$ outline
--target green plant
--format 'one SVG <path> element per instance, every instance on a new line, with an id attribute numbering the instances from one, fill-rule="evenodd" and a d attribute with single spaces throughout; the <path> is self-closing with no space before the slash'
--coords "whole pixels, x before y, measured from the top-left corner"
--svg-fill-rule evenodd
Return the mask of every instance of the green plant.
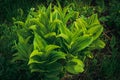
<path id="1" fill-rule="evenodd" d="M 12 47 L 14 44 L 14 40 L 18 40 L 16 39 L 17 35 L 15 34 L 16 32 L 17 27 L 8 25 L 6 23 L 0 24 L 0 43 L 1 41 L 0 46 L 0 54 L 6 56 L 7 57 L 11 57 L 7 55 L 11 55 L 12 51 Z M 9 52 L 8 53 L 8 51 L 9 51 Z"/>
<path id="2" fill-rule="evenodd" d="M 105 75 L 105 79 L 114 80 L 118 79 L 119 80 L 120 79 L 119 75 L 120 71 L 119 69 L 120 63 L 119 59 L 120 57 L 118 47 L 117 43 L 118 44 L 120 43 L 116 41 L 117 39 L 117 37 L 113 36 L 112 37 L 112 38 L 110 42 L 110 52 L 112 52 L 108 54 L 110 55 L 105 55 L 103 60 L 102 63 L 101 67 L 102 65 L 102 70 L 101 70 L 104 74 L 102 75 Z"/>
<path id="3" fill-rule="evenodd" d="M 26 22 L 18 21 L 14 23 L 18 26 L 21 27 L 20 31 L 18 32 L 18 36 L 19 40 L 16 44 L 16 48 L 18 52 L 13 59 L 14 61 L 19 60 L 23 60 L 27 61 L 30 68 L 31 72 L 36 72 L 40 73 L 41 79 L 44 80 L 60 80 L 60 78 L 64 77 L 65 74 L 78 74 L 83 72 L 84 70 L 84 62 L 86 58 L 87 57 L 88 57 L 92 58 L 92 54 L 91 51 L 95 49 L 97 49 L 104 48 L 105 44 L 104 43 L 99 37 L 103 30 L 103 28 L 99 21 L 98 22 L 97 14 L 92 15 L 88 18 L 84 17 L 80 17 L 79 12 L 73 10 L 72 8 L 72 4 L 69 5 L 63 8 L 62 9 L 60 5 L 58 2 L 58 7 L 54 5 L 53 8 L 51 4 L 50 4 L 48 8 L 41 6 L 40 5 L 39 10 L 35 11 L 33 7 L 25 21 Z"/>
<path id="4" fill-rule="evenodd" d="M 119 28 L 120 24 L 119 22 L 120 18 L 120 15 L 119 17 L 120 11 L 120 1 L 118 0 L 114 0 L 110 1 L 107 7 L 109 7 L 108 11 L 109 19 L 108 17 L 109 22 L 108 20 L 107 24 L 110 28 L 114 30 L 114 28 L 117 32 L 118 33 L 119 33 L 120 27 Z"/>
<path id="5" fill-rule="evenodd" d="M 31 75 L 29 68 L 30 67 L 26 65 L 25 62 L 20 61 L 13 63 L 11 63 L 11 60 L 4 56 L 0 55 L 0 80 L 11 80 L 9 79 L 14 80 L 37 80 L 35 79 L 39 80 L 39 75 L 34 73 L 35 74 L 32 73 Z"/>

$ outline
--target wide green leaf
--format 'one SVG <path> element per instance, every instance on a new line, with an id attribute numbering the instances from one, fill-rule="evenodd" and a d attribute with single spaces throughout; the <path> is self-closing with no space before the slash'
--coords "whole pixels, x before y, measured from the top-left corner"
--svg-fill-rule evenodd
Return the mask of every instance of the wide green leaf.
<path id="1" fill-rule="evenodd" d="M 105 47 L 105 44 L 102 40 L 98 39 L 94 41 L 90 46 L 91 49 L 100 49 Z"/>
<path id="2" fill-rule="evenodd" d="M 48 33 L 45 35 L 44 36 L 45 38 L 56 37 L 56 33 L 55 32 L 52 32 Z"/>
<path id="3" fill-rule="evenodd" d="M 71 61 L 67 63 L 66 67 L 65 67 L 68 72 L 72 74 L 77 74 L 84 71 L 84 65 L 82 61 L 78 59 L 72 59 Z"/>
<path id="4" fill-rule="evenodd" d="M 101 25 L 97 25 L 93 27 L 87 30 L 89 31 L 86 33 L 88 33 L 93 36 L 93 40 L 95 40 L 100 36 L 103 31 L 103 27 Z"/>
<path id="5" fill-rule="evenodd" d="M 84 49 L 89 46 L 92 42 L 93 40 L 91 36 L 87 35 L 79 37 L 74 41 L 74 42 L 71 49 L 71 52 L 78 52 Z"/>
<path id="6" fill-rule="evenodd" d="M 87 21 L 88 23 L 88 25 L 100 24 L 99 20 L 98 19 L 98 15 L 97 14 L 93 14 L 93 15 L 89 17 Z M 86 26 L 89 28 L 91 26 Z"/>
<path id="7" fill-rule="evenodd" d="M 39 35 L 37 34 L 39 33 L 34 32 L 34 36 L 35 34 L 33 45 L 34 43 L 34 49 L 38 49 L 40 51 L 44 49 L 47 44 L 43 38 Z"/>
<path id="8" fill-rule="evenodd" d="M 67 59 L 65 58 L 66 54 L 65 53 L 58 51 L 53 51 L 49 54 L 48 59 L 49 63 L 51 63 L 55 62 L 60 59 Z"/>
<path id="9" fill-rule="evenodd" d="M 82 18 L 78 18 L 75 23 L 75 27 L 80 30 L 82 29 L 83 33 L 85 34 L 87 31 L 86 27 L 88 26 L 87 22 Z"/>
<path id="10" fill-rule="evenodd" d="M 60 48 L 60 46 L 54 45 L 47 45 L 45 48 L 45 52 L 48 53 L 55 49 Z"/>

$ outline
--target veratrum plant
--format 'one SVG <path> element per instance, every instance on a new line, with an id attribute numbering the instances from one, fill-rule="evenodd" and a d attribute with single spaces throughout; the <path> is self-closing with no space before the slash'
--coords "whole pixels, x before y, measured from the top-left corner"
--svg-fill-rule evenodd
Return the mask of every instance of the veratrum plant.
<path id="1" fill-rule="evenodd" d="M 20 59 L 17 60 L 23 60 L 27 57 L 29 59 L 28 64 L 30 68 L 31 72 L 39 72 L 41 77 L 41 80 L 60 80 L 66 73 L 73 74 L 78 74 L 83 72 L 84 70 L 84 61 L 87 56 L 91 58 L 92 58 L 92 54 L 91 51 L 95 49 L 97 49 L 104 48 L 105 44 L 104 43 L 99 37 L 103 30 L 103 28 L 99 21 L 98 22 L 97 14 L 94 14 L 88 18 L 84 18 L 79 16 L 79 13 L 73 10 L 72 8 L 72 4 L 69 5 L 63 8 L 62 9 L 59 3 L 58 4 L 58 8 L 57 6 L 53 6 L 50 4 L 48 8 L 41 6 L 40 5 L 39 10 L 36 11 L 32 8 L 25 22 L 19 21 L 15 22 L 15 24 L 21 27 L 21 30 L 18 36 L 19 38 L 21 37 L 25 38 L 31 37 L 31 38 L 26 40 L 29 40 L 24 42 L 27 42 L 24 44 L 28 44 L 33 45 L 33 48 L 31 53 L 29 50 L 30 46 L 23 46 L 21 45 L 19 49 L 19 47 L 21 40 L 16 45 L 18 52 L 16 56 Z M 27 37 L 26 35 L 21 33 L 27 33 Z"/>

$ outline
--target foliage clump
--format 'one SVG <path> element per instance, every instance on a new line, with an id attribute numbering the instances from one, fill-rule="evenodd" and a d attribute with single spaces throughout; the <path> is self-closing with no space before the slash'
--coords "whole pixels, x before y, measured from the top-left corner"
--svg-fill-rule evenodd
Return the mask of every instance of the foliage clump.
<path id="1" fill-rule="evenodd" d="M 105 44 L 104 43 L 100 38 L 100 36 L 103 30 L 103 28 L 98 19 L 97 14 L 93 14 L 93 15 L 87 18 L 79 15 L 79 12 L 73 10 L 72 7 L 73 3 L 63 8 L 61 7 L 59 3 L 58 2 L 58 6 L 52 6 L 52 4 L 50 4 L 47 9 L 45 6 L 40 6 L 38 10 L 34 10 L 34 8 L 31 9 L 25 22 L 21 21 L 17 21 L 15 22 L 16 26 L 20 27 L 20 30 L 18 30 L 18 41 L 15 45 L 18 52 L 14 55 L 13 61 L 20 60 L 27 61 L 31 71 L 32 72 L 36 72 L 40 73 L 41 79 L 46 80 L 60 80 L 64 75 L 65 74 L 78 74 L 83 72 L 85 67 L 84 62 L 86 58 L 87 57 L 92 58 L 93 56 L 92 51 L 96 49 L 104 48 Z"/>

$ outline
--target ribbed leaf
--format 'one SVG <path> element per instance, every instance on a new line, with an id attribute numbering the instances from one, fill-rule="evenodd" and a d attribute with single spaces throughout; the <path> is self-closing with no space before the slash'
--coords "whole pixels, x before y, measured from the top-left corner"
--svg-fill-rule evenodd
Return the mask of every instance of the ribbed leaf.
<path id="1" fill-rule="evenodd" d="M 82 61 L 78 59 L 72 59 L 71 61 L 67 63 L 66 67 L 65 67 L 68 72 L 72 74 L 77 74 L 84 71 L 84 65 Z"/>
<path id="2" fill-rule="evenodd" d="M 89 46 L 92 42 L 93 41 L 92 37 L 86 35 L 81 37 L 80 37 L 75 40 L 73 44 L 71 49 L 73 53 L 74 52 L 78 52 L 84 49 Z"/>
<path id="3" fill-rule="evenodd" d="M 55 49 L 60 48 L 60 46 L 54 45 L 47 45 L 45 48 L 45 52 L 48 53 Z"/>
<path id="4" fill-rule="evenodd" d="M 70 3 L 69 5 L 64 7 L 63 10 L 63 12 L 64 16 L 65 16 L 67 12 L 68 12 L 71 7 L 72 5 L 72 7 L 75 6 L 74 3 Z"/>
<path id="5" fill-rule="evenodd" d="M 94 41 L 90 46 L 90 48 L 95 49 L 100 49 L 105 47 L 105 44 L 102 40 L 98 39 Z"/>
<path id="6" fill-rule="evenodd" d="M 100 24 L 100 22 L 99 22 L 97 14 L 93 14 L 92 16 L 88 18 L 88 24 L 91 25 L 96 24 Z M 88 27 L 89 27 L 89 26 L 88 25 Z"/>
<path id="7" fill-rule="evenodd" d="M 59 28 L 55 26 L 62 24 L 61 23 L 63 22 L 61 20 L 57 19 L 56 19 L 54 20 L 53 21 L 50 25 L 49 28 L 50 26 L 50 31 L 55 31 L 55 29 Z"/>
<path id="8" fill-rule="evenodd" d="M 48 33 L 43 37 L 48 38 L 49 38 L 57 35 L 56 34 L 55 32 L 51 32 L 49 33 Z"/>
<path id="9" fill-rule="evenodd" d="M 17 48 L 19 54 L 17 55 L 20 55 L 25 58 L 28 58 L 29 56 L 27 50 L 28 50 L 28 46 L 24 44 L 18 43 L 20 44 L 16 44 L 16 48 Z"/>
<path id="10" fill-rule="evenodd" d="M 34 56 L 40 56 L 44 53 L 42 52 L 38 52 L 38 50 L 35 50 L 31 53 L 30 58 L 32 58 Z"/>
<path id="11" fill-rule="evenodd" d="M 62 33 L 56 36 L 58 39 L 60 37 L 66 40 L 67 41 L 69 41 L 69 37 L 66 35 Z"/>
<path id="12" fill-rule="evenodd" d="M 40 51 L 44 49 L 47 44 L 43 38 L 39 35 L 37 34 L 39 33 L 34 32 L 34 36 L 35 34 L 33 45 L 34 43 L 34 49 L 36 49 L 40 50 Z"/>
<path id="13" fill-rule="evenodd" d="M 81 28 L 84 34 L 87 32 L 86 26 L 87 27 L 88 26 L 87 22 L 82 18 L 78 18 L 80 19 L 77 19 L 75 25 L 77 29 L 78 27 L 80 31 Z"/>
<path id="14" fill-rule="evenodd" d="M 45 73 L 45 75 L 47 78 L 51 78 L 55 77 L 60 74 L 59 71 L 53 71 Z M 59 68 L 59 65 L 58 66 Z M 60 66 L 61 66 L 61 65 L 60 64 Z M 57 68 L 57 67 L 56 66 L 56 68 Z M 53 69 L 53 68 L 52 67 L 52 69 Z M 61 69 L 60 70 L 61 72 Z"/>
<path id="15" fill-rule="evenodd" d="M 47 14 L 49 19 L 52 21 L 49 22 L 51 22 L 53 21 L 49 18 L 51 18 L 51 13 L 52 9 L 52 5 L 51 2 L 46 11 L 46 15 Z"/>
<path id="16" fill-rule="evenodd" d="M 76 30 L 72 36 L 71 34 L 72 38 L 73 42 L 75 40 L 79 37 L 83 35 L 83 34 L 82 30 Z"/>
<path id="17" fill-rule="evenodd" d="M 60 73 L 63 69 L 62 65 L 58 63 L 55 62 L 55 63 L 50 64 L 46 66 L 46 70 L 48 70 L 48 71 L 45 75 L 48 80 L 58 80 L 60 79 L 56 76 L 60 74 Z"/>
<path id="18" fill-rule="evenodd" d="M 45 64 L 45 69 L 49 72 L 47 73 L 58 71 L 58 72 L 62 71 L 63 67 L 60 63 L 55 62 L 50 64 Z"/>
<path id="19" fill-rule="evenodd" d="M 38 68 L 39 69 L 35 68 L 36 69 L 32 68 L 31 70 L 32 74 L 34 72 L 41 72 L 39 73 L 43 72 L 47 72 L 43 70 L 42 70 Z"/>
<path id="20" fill-rule="evenodd" d="M 55 62 L 60 59 L 65 59 L 66 54 L 62 52 L 58 51 L 54 51 L 50 53 L 48 57 L 49 64 Z"/>
<path id="21" fill-rule="evenodd" d="M 45 63 L 47 61 L 39 61 L 34 59 L 30 59 L 28 63 L 28 65 L 32 65 L 32 63 L 35 63 L 40 65 L 41 64 Z"/>
<path id="22" fill-rule="evenodd" d="M 90 51 L 86 51 L 85 54 L 86 56 L 92 59 L 93 57 L 93 53 Z"/>
<path id="23" fill-rule="evenodd" d="M 60 36 L 65 39 L 69 44 L 72 38 L 73 33 L 69 30 L 71 29 L 69 29 L 64 25 L 62 24 L 59 28 L 61 34 L 58 36 Z M 68 38 L 68 39 L 67 40 L 67 38 Z"/>
<path id="24" fill-rule="evenodd" d="M 30 36 L 25 39 L 18 33 L 19 43 L 17 43 L 19 44 L 15 43 L 15 46 L 18 52 L 12 56 L 16 57 L 14 59 L 14 61 L 19 60 L 23 60 L 28 61 L 30 53 L 31 53 L 32 49 L 33 46 L 29 44 L 28 43 L 28 42 L 30 38 Z"/>
<path id="25" fill-rule="evenodd" d="M 89 29 L 88 32 L 90 34 L 93 36 L 93 40 L 96 40 L 100 35 L 103 31 L 103 27 L 100 25 L 96 26 L 95 26 Z"/>
<path id="26" fill-rule="evenodd" d="M 38 52 L 38 50 L 35 50 L 31 53 L 29 63 L 27 64 L 36 63 L 41 63 L 46 62 L 46 58 L 47 58 L 45 53 L 41 52 Z"/>
<path id="27" fill-rule="evenodd" d="M 15 57 L 10 61 L 13 62 L 21 60 L 23 61 L 27 61 L 26 58 L 21 55 L 19 54 L 21 53 L 16 53 L 12 56 Z"/>
<path id="28" fill-rule="evenodd" d="M 47 31 L 45 25 L 41 22 L 40 22 L 38 18 L 33 18 L 29 20 L 30 23 L 34 25 L 38 25 L 42 31 Z"/>
<path id="29" fill-rule="evenodd" d="M 25 43 L 24 42 L 25 39 L 22 37 L 24 36 L 22 36 L 18 33 L 17 32 L 19 42 L 21 43 Z"/>
<path id="30" fill-rule="evenodd" d="M 74 14 L 74 12 L 69 12 L 65 17 L 63 21 L 65 24 L 69 21 L 67 20 L 71 20 L 69 19 L 72 18 Z"/>
<path id="31" fill-rule="evenodd" d="M 49 72 L 44 68 L 46 67 L 42 64 L 39 64 L 33 63 L 29 65 L 31 70 L 31 72 Z"/>
<path id="32" fill-rule="evenodd" d="M 104 48 L 105 47 L 105 43 L 101 40 L 96 40 L 98 41 L 94 44 L 98 45 L 99 48 Z"/>

